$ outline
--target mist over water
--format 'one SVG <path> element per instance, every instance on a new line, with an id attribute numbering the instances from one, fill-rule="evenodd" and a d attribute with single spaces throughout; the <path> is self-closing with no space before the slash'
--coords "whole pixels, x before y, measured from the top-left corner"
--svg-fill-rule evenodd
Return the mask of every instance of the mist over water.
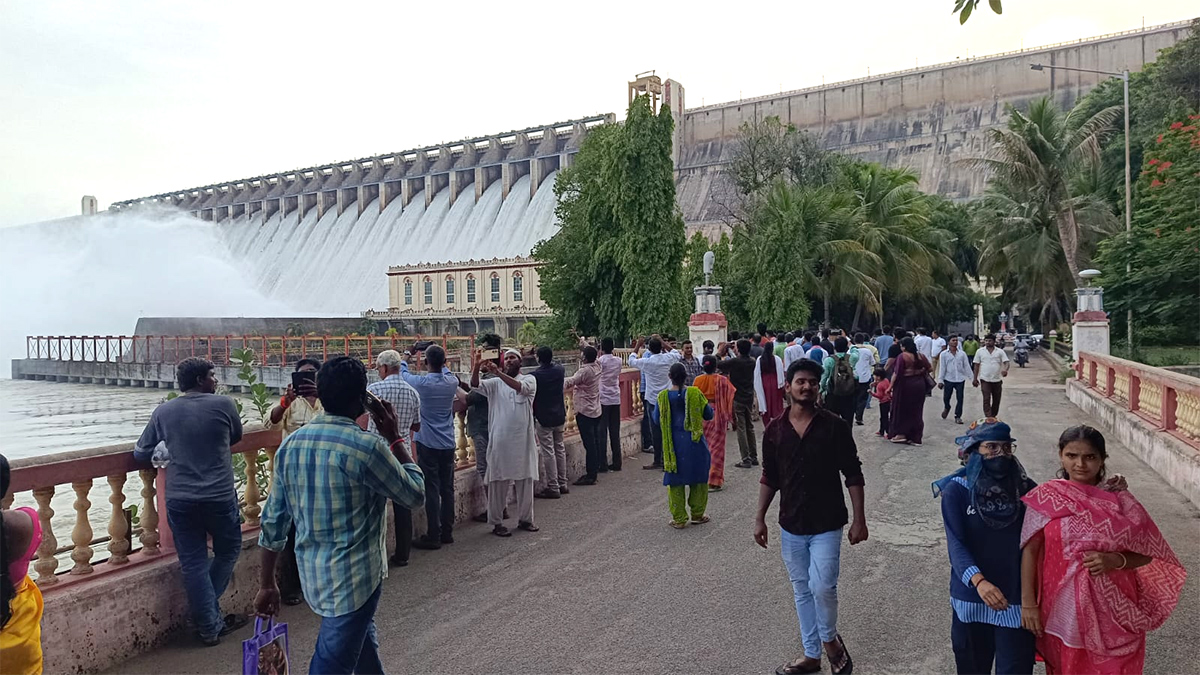
<path id="1" fill-rule="evenodd" d="M 517 179 L 504 199 L 499 180 L 488 187 L 477 202 L 470 186 L 451 205 L 448 187 L 436 194 L 427 207 L 421 193 L 405 208 L 395 199 L 381 213 L 374 199 L 360 211 L 353 203 L 341 216 L 331 209 L 318 219 L 315 209 L 304 215 L 242 216 L 213 224 L 170 209 L 148 209 L 77 217 L 0 229 L 0 270 L 0 377 L 9 377 L 8 359 L 25 357 L 27 335 L 132 335 L 138 317 L 353 315 L 367 309 L 388 308 L 386 271 L 392 265 L 466 261 L 528 255 L 534 244 L 556 232 L 554 184 L 556 172 L 548 175 L 531 199 L 529 175 Z"/>
<path id="2" fill-rule="evenodd" d="M 173 211 L 146 211 L 138 213 L 105 213 L 0 229 L 0 346 L 0 377 L 10 377 L 9 360 L 26 356 L 26 335 L 131 335 L 140 316 L 267 316 L 291 314 L 285 302 L 268 299 L 237 266 L 213 225 Z"/>

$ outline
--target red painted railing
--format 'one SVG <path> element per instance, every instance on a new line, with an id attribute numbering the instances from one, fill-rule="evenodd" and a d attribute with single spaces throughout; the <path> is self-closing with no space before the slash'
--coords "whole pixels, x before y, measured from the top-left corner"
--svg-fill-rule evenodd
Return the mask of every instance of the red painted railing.
<path id="1" fill-rule="evenodd" d="M 206 358 L 219 366 L 230 365 L 233 350 L 246 348 L 254 350 L 258 364 L 268 366 L 291 366 L 297 359 L 309 356 L 327 360 L 330 356 L 350 355 L 372 364 L 379 352 L 389 349 L 403 350 L 419 340 L 432 340 L 442 345 L 452 362 L 463 358 L 462 353 L 475 344 L 474 336 L 342 336 L 179 335 L 175 336 L 27 336 L 27 359 L 79 362 L 97 362 L 143 364 L 174 364 L 189 356 Z"/>
<path id="2" fill-rule="evenodd" d="M 1195 448 L 1200 449 L 1200 381 L 1174 372 L 1115 357 L 1081 352 L 1075 364 L 1076 379 L 1106 398 L 1123 405 L 1126 409 L 1142 418 L 1157 429 L 1169 434 Z"/>

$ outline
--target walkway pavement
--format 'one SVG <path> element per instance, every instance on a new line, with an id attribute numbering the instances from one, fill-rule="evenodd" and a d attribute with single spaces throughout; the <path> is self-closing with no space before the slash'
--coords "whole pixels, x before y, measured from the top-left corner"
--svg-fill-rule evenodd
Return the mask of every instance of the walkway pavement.
<path id="1" fill-rule="evenodd" d="M 770 549 L 763 551 L 751 540 L 758 472 L 735 468 L 737 442 L 730 436 L 728 488 L 710 498 L 712 523 L 679 531 L 669 528 L 661 475 L 639 469 L 646 455 L 629 462 L 624 472 L 603 476 L 602 486 L 577 488 L 561 501 L 536 503 L 539 533 L 496 539 L 484 525 L 466 524 L 456 534 L 457 543 L 438 552 L 414 551 L 413 565 L 390 575 L 377 616 L 383 661 L 393 673 L 768 673 L 801 650 L 791 591 L 779 554 L 777 525 L 772 522 Z M 948 565 L 938 502 L 931 497 L 929 482 L 957 468 L 952 439 L 965 428 L 940 419 L 940 398 L 927 404 L 924 447 L 897 446 L 873 437 L 878 410 L 867 412 L 867 425 L 855 429 L 866 476 L 869 541 L 843 549 L 839 627 L 861 673 L 953 673 L 949 642 Z M 1150 636 L 1146 673 L 1195 673 L 1200 656 L 1195 627 L 1200 624 L 1200 512 L 1121 446 L 1110 442 L 1110 471 L 1123 473 L 1191 573 L 1181 603 L 1165 626 Z M 1056 440 L 1063 427 L 1092 421 L 1067 400 L 1047 361 L 1035 357 L 1027 369 L 1014 368 L 1005 386 L 1001 417 L 1013 425 L 1021 459 L 1035 480 L 1049 479 L 1057 466 Z M 158 674 L 238 671 L 244 630 L 214 649 L 200 649 L 185 639 L 122 665 L 118 672 Z M 284 609 L 283 619 L 290 624 L 294 672 L 306 672 L 319 622 L 304 606 Z M 967 385 L 967 420 L 980 415 L 980 394 Z"/>

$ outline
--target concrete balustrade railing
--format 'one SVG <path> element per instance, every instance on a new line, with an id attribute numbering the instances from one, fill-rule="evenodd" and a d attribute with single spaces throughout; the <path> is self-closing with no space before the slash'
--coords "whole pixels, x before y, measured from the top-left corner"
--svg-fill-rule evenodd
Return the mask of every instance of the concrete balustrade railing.
<path id="1" fill-rule="evenodd" d="M 132 454 L 134 444 L 130 443 L 80 451 L 18 459 L 12 462 L 12 492 L 2 505 L 6 509 L 25 493 L 31 493 L 43 531 L 43 541 L 31 566 L 35 581 L 46 590 L 174 553 L 173 539 L 165 515 L 165 489 L 166 469 L 158 470 L 136 462 Z M 244 480 L 240 496 L 243 531 L 257 530 L 270 485 L 260 485 L 258 473 L 261 452 L 265 451 L 268 458 L 266 476 L 272 475 L 274 455 L 280 443 L 279 429 L 248 431 L 230 453 L 241 455 L 245 461 Z M 621 376 L 622 419 L 640 415 L 641 401 L 636 395 L 640 372 L 627 368 Z M 464 414 L 455 417 L 456 443 L 456 469 L 463 470 L 475 466 L 475 445 L 466 432 Z M 127 485 L 139 486 L 138 525 L 135 529 L 126 514 Z M 63 520 L 53 504 L 55 496 L 74 494 L 72 519 Z M 572 394 L 564 395 L 568 413 L 565 434 L 578 434 Z M 93 510 L 94 501 L 107 500 L 109 511 L 97 518 Z M 104 494 L 97 494 L 95 479 L 103 479 L 109 488 Z M 109 556 L 104 561 L 97 561 L 97 545 L 104 545 Z M 62 569 L 60 555 L 70 552 L 70 569 Z M 103 523 L 102 536 L 97 536 L 98 521 Z M 60 498 L 58 506 L 60 510 L 65 506 Z"/>
<path id="2" fill-rule="evenodd" d="M 1171 435 L 1196 449 L 1200 449 L 1200 380 L 1170 371 L 1115 357 L 1084 352 L 1080 354 L 1075 366 L 1077 379 L 1106 398 L 1118 403 L 1161 431 Z"/>
<path id="3" fill-rule="evenodd" d="M 165 472 L 137 462 L 131 454 L 135 444 L 130 443 L 86 450 L 12 460 L 12 492 L 2 506 L 8 508 L 26 493 L 31 493 L 43 532 L 43 541 L 31 566 L 35 581 L 45 590 L 77 582 L 80 578 L 101 575 L 122 567 L 140 564 L 174 552 L 173 539 L 165 517 Z M 279 444 L 279 431 L 257 430 L 248 432 L 230 451 L 245 457 L 247 476 L 241 498 L 244 529 L 256 529 L 265 491 L 257 479 L 258 454 L 264 449 L 271 455 Z M 138 527 L 134 528 L 126 514 L 127 486 L 132 480 L 139 487 Z M 55 496 L 72 494 L 74 517 L 70 519 L 56 518 Z M 93 511 L 94 501 L 108 501 L 108 512 L 97 517 Z M 60 569 L 59 555 L 69 551 L 72 564 L 69 569 Z M 101 562 L 97 561 L 96 544 L 105 543 L 108 557 Z M 108 487 L 107 494 L 96 494 L 95 479 L 103 479 Z M 107 536 L 96 537 L 96 525 L 99 519 Z"/>

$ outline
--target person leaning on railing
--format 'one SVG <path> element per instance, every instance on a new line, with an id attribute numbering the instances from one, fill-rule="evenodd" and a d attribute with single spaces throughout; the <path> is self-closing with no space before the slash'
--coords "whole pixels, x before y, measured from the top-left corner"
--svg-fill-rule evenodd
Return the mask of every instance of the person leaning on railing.
<path id="1" fill-rule="evenodd" d="M 241 419 L 233 399 L 215 394 L 217 386 L 214 364 L 206 359 L 188 358 L 178 363 L 176 376 L 183 395 L 159 405 L 154 411 L 133 452 L 136 460 L 149 463 L 159 442 L 165 443 L 170 455 L 165 488 L 167 519 L 173 535 L 192 618 L 200 642 L 206 646 L 218 645 L 221 637 L 245 625 L 249 619 L 241 615 L 221 615 L 219 601 L 227 586 L 240 553 L 242 541 L 240 515 L 230 448 L 241 440 L 243 432 Z M 212 538 L 213 559 L 208 558 L 208 539 Z"/>
<path id="2" fill-rule="evenodd" d="M 40 623 L 43 611 L 42 596 L 36 584 L 28 575 L 28 566 L 42 540 L 41 527 L 35 510 L 27 506 L 16 509 L 0 511 L 0 666 L 2 672 L 22 675 L 42 673 L 42 655 Z M 0 454 L 0 500 L 9 496 L 11 473 L 8 460 Z"/>

